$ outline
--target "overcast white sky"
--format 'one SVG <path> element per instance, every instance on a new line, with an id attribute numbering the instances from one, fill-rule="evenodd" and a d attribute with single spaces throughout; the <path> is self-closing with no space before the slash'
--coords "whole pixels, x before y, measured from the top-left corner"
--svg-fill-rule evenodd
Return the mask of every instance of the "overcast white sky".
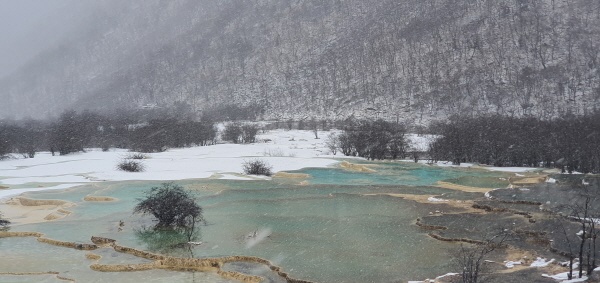
<path id="1" fill-rule="evenodd" d="M 9 74 L 44 49 L 55 43 L 57 39 L 64 34 L 68 21 L 72 18 L 69 14 L 69 7 L 73 0 L 0 0 L 0 78 Z"/>

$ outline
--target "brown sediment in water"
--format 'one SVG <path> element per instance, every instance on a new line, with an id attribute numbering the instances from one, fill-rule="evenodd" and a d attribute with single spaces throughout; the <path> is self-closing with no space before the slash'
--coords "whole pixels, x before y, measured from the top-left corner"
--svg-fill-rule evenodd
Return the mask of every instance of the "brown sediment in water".
<path id="1" fill-rule="evenodd" d="M 75 282 L 75 280 L 65 277 L 59 275 L 59 272 L 51 271 L 47 271 L 49 272 L 0 272 L 0 275 L 17 276 L 33 276 L 50 275 L 54 275 L 57 279 L 65 281 Z"/>
<path id="2" fill-rule="evenodd" d="M 45 217 L 44 216 L 44 220 L 50 221 L 63 218 L 71 214 L 73 212 L 61 208 L 57 210 L 56 211 L 49 214 Z"/>
<path id="3" fill-rule="evenodd" d="M 258 276 L 244 274 L 239 272 L 229 271 L 223 271 L 222 268 L 226 263 L 237 262 L 248 262 L 262 264 L 267 266 L 288 282 L 301 283 L 311 283 L 313 282 L 292 278 L 279 267 L 268 260 L 257 257 L 249 256 L 230 256 L 215 258 L 186 258 L 170 257 L 152 253 L 118 245 L 115 240 L 107 238 L 97 237 L 93 237 L 92 241 L 97 244 L 111 244 L 115 251 L 124 253 L 155 261 L 151 263 L 137 264 L 118 264 L 114 265 L 98 264 L 91 265 L 90 268 L 96 271 L 111 272 L 121 272 L 156 269 L 164 269 L 188 271 L 188 270 L 207 271 L 212 271 L 227 279 L 232 279 L 244 282 L 253 283 L 263 282 L 263 278 Z"/>
<path id="4" fill-rule="evenodd" d="M 74 282 L 76 282 L 76 280 L 62 276 L 58 275 L 56 275 L 56 278 L 60 280 Z"/>
<path id="5" fill-rule="evenodd" d="M 170 257 L 152 253 L 118 245 L 114 239 L 99 237 L 92 237 L 93 244 L 85 244 L 55 240 L 43 237 L 43 234 L 38 232 L 18 232 L 0 231 L 0 238 L 7 237 L 36 237 L 39 242 L 53 245 L 81 250 L 94 250 L 98 248 L 98 245 L 105 245 L 112 246 L 115 251 L 128 254 L 147 259 L 154 260 L 153 262 L 140 264 L 116 264 L 112 265 L 102 264 L 94 264 L 90 265 L 91 270 L 106 272 L 118 272 L 139 271 L 155 269 L 163 269 L 187 271 L 189 270 L 206 271 L 213 271 L 224 278 L 238 280 L 243 282 L 254 283 L 262 282 L 264 278 L 257 276 L 244 274 L 239 272 L 222 270 L 223 264 L 234 262 L 246 262 L 262 264 L 267 266 L 288 282 L 297 283 L 314 283 L 311 281 L 296 279 L 291 277 L 278 266 L 274 265 L 271 261 L 257 257 L 251 256 L 230 256 L 215 258 L 186 258 Z M 100 256 L 92 253 L 88 253 L 85 258 L 92 259 L 99 259 Z M 71 280 L 67 278 L 62 280 Z"/>
<path id="6" fill-rule="evenodd" d="M 428 235 L 433 238 L 441 241 L 452 242 L 461 242 L 473 244 L 484 244 L 486 243 L 482 241 L 465 238 L 454 238 L 444 237 L 440 235 L 433 233 L 429 233 Z"/>
<path id="7" fill-rule="evenodd" d="M 83 200 L 85 201 L 92 202 L 111 202 L 119 200 L 117 199 L 112 197 L 104 196 L 85 196 Z"/>
<path id="8" fill-rule="evenodd" d="M 59 219 L 70 215 L 72 212 L 64 208 L 70 207 L 75 205 L 74 203 L 62 200 L 38 200 L 18 197 L 16 198 L 11 198 L 4 203 L 0 204 L 0 210 L 2 210 L 7 218 L 11 219 L 12 225 L 39 223 Z"/>
<path id="9" fill-rule="evenodd" d="M 151 263 L 135 264 L 117 264 L 113 265 L 101 264 L 94 264 L 90 265 L 90 269 L 95 271 L 106 272 L 122 272 L 141 271 L 150 270 L 159 268 L 156 262 Z"/>
<path id="10" fill-rule="evenodd" d="M 92 253 L 86 253 L 86 255 L 85 255 L 87 259 L 94 260 L 99 260 L 103 257 L 102 256 Z"/>
<path id="11" fill-rule="evenodd" d="M 365 165 L 359 164 L 355 164 L 345 161 L 344 161 L 340 163 L 340 167 L 342 167 L 342 168 L 350 171 L 361 172 L 373 173 L 377 171 L 375 170 L 370 168 Z"/>
<path id="12" fill-rule="evenodd" d="M 475 187 L 460 185 L 448 182 L 440 181 L 439 180 L 436 184 L 437 187 L 448 189 L 456 190 L 466 192 L 475 192 L 486 193 L 493 190 L 492 188 L 487 188 Z"/>
<path id="13" fill-rule="evenodd" d="M 166 258 L 166 256 L 149 252 L 139 250 L 132 248 L 117 245 L 115 241 L 112 245 L 115 251 L 132 255 L 142 258 L 152 260 L 161 260 Z"/>
<path id="14" fill-rule="evenodd" d="M 99 246 L 106 246 L 114 244 L 116 241 L 116 240 L 108 238 L 102 237 L 92 236 L 91 239 L 92 243 L 93 243 Z"/>
<path id="15" fill-rule="evenodd" d="M 418 226 L 424 229 L 429 230 L 445 230 L 448 228 L 444 226 L 433 225 L 425 224 L 420 221 L 420 219 L 417 219 L 416 224 Z"/>
<path id="16" fill-rule="evenodd" d="M 71 242 L 61 241 L 48 238 L 45 238 L 43 233 L 35 232 L 18 232 L 4 231 L 0 231 L 0 238 L 15 237 L 36 237 L 37 241 L 48 244 L 58 246 L 71 248 L 81 250 L 93 250 L 99 248 L 93 244 L 86 244 Z"/>
<path id="17" fill-rule="evenodd" d="M 72 242 L 62 241 L 57 240 L 43 237 L 39 237 L 36 239 L 40 242 L 41 242 L 53 245 L 58 246 L 66 247 L 81 250 L 94 250 L 98 248 L 99 247 L 94 244 L 85 244 Z"/>
<path id="18" fill-rule="evenodd" d="M 532 185 L 536 184 L 543 183 L 548 179 L 548 175 L 540 175 L 536 176 L 532 176 L 514 177 L 510 177 L 508 180 L 510 184 L 515 185 Z"/>
<path id="19" fill-rule="evenodd" d="M 272 178 L 278 178 L 297 179 L 303 179 L 310 178 L 310 174 L 298 173 L 279 172 L 278 172 L 272 176 L 274 177 Z"/>
<path id="20" fill-rule="evenodd" d="M 132 264 L 116 264 L 112 265 L 104 264 L 94 264 L 90 265 L 90 268 L 95 271 L 104 272 L 124 272 L 143 271 L 157 269 L 179 270 L 186 271 L 216 272 L 217 274 L 226 279 L 232 279 L 249 283 L 258 283 L 263 281 L 262 277 L 251 275 L 247 275 L 242 273 L 231 271 L 223 271 L 217 261 L 213 261 L 201 259 L 171 258 L 163 260 L 158 260 L 150 263 Z"/>
<path id="21" fill-rule="evenodd" d="M 14 275 L 18 276 L 31 275 L 56 275 L 60 273 L 58 272 L 48 271 L 50 272 L 0 272 L 0 275 Z"/>
<path id="22" fill-rule="evenodd" d="M 7 189 L 10 187 L 0 185 L 0 189 Z"/>
<path id="23" fill-rule="evenodd" d="M 63 217 L 65 216 L 62 214 L 54 213 L 50 213 L 52 214 L 48 214 L 45 218 L 44 216 L 44 220 L 51 221 L 62 218 Z"/>
<path id="24" fill-rule="evenodd" d="M 4 231 L 0 231 L 0 238 L 15 237 L 42 237 L 43 235 L 42 233 L 36 232 L 18 232 Z"/>
<path id="25" fill-rule="evenodd" d="M 74 204 L 67 201 L 61 200 L 41 200 L 31 199 L 20 197 L 18 198 L 17 198 L 20 204 L 24 206 L 43 206 L 47 205 L 58 206 L 72 205 Z"/>
<path id="26" fill-rule="evenodd" d="M 431 201 L 430 198 L 437 196 L 429 195 L 403 194 L 391 193 L 374 193 L 372 194 L 361 194 L 367 196 L 374 196 L 383 195 L 400 198 L 417 202 L 423 204 L 432 204 L 447 205 L 456 208 L 462 209 L 468 212 L 476 213 L 480 211 L 473 208 L 474 201 L 468 200 L 461 200 L 445 199 L 442 201 Z"/>
<path id="27" fill-rule="evenodd" d="M 536 205 L 542 205 L 542 203 L 537 201 L 519 200 L 505 200 L 497 199 L 496 201 L 503 203 L 512 204 L 519 204 Z"/>
<path id="28" fill-rule="evenodd" d="M 248 275 L 237 272 L 219 270 L 218 269 L 217 274 L 224 278 L 237 280 L 242 282 L 253 283 L 258 283 L 262 282 L 264 278 L 263 278 L 259 276 Z"/>

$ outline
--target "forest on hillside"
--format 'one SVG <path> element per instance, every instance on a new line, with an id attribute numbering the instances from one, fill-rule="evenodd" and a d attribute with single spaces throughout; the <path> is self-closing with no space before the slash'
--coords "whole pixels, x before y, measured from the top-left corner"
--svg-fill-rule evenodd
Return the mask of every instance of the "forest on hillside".
<path id="1" fill-rule="evenodd" d="M 600 80 L 598 71 L 600 44 L 600 2 L 589 0 L 405 0 L 360 0 L 310 1 L 306 0 L 212 1 L 179 0 L 175 1 L 129 1 L 103 0 L 92 4 L 93 13 L 89 20 L 55 47 L 46 50 L 20 69 L 0 80 L 0 113 L 12 118 L 55 116 L 69 108 L 104 110 L 117 108 L 166 107 L 179 103 L 198 111 L 235 105 L 254 108 L 261 119 L 343 119 L 350 116 L 422 123 L 455 115 L 472 116 L 491 114 L 549 119 L 569 114 L 580 115 L 592 113 L 597 109 L 600 96 Z"/>

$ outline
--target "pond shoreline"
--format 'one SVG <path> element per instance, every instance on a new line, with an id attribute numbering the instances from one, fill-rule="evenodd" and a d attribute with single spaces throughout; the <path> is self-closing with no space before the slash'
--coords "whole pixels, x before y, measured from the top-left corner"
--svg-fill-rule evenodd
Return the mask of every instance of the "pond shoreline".
<path id="1" fill-rule="evenodd" d="M 451 194 L 449 199 L 439 194 L 422 194 L 387 192 L 375 192 L 373 193 L 358 193 L 357 196 L 361 195 L 365 197 L 369 197 L 376 198 L 381 197 L 400 198 L 409 201 L 414 201 L 423 205 L 429 205 L 431 209 L 430 215 L 437 215 L 449 213 L 458 213 L 453 210 L 466 211 L 472 213 L 482 213 L 479 208 L 475 207 L 472 200 L 460 199 L 453 199 Z M 355 172 L 360 174 L 364 177 L 370 174 L 379 174 L 385 180 L 390 172 L 386 172 L 386 168 L 380 168 L 380 165 L 374 166 L 368 164 L 379 164 L 387 166 L 393 165 L 404 166 L 417 166 L 414 168 L 419 168 L 424 165 L 413 165 L 408 162 L 399 162 L 395 163 L 385 162 L 371 162 L 367 164 L 363 162 L 356 164 L 330 157 L 326 157 L 327 161 L 323 162 L 324 159 L 317 163 L 325 165 L 319 168 L 331 168 L 334 163 L 338 169 L 347 170 L 352 174 Z M 37 205 L 54 205 L 54 207 L 37 207 L 39 211 L 49 210 L 53 213 L 47 213 L 44 217 L 40 216 L 46 212 L 39 212 L 36 221 L 29 220 L 17 221 L 15 227 L 41 222 L 55 221 L 61 219 L 55 213 L 60 213 L 65 217 L 71 215 L 72 212 L 62 207 L 65 203 L 58 204 L 58 202 L 49 203 L 41 202 Z M 272 182 L 278 179 L 287 182 L 293 183 L 299 187 L 311 188 L 311 184 L 316 185 L 320 184 L 318 179 L 304 173 L 298 173 L 294 170 L 288 173 L 280 173 Z M 462 184 L 456 184 L 449 182 L 439 182 L 430 188 L 451 189 L 457 191 L 457 193 L 474 193 L 481 194 L 492 190 L 495 188 L 482 188 L 474 186 Z M 98 191 L 99 192 L 83 196 L 79 201 L 93 202 L 101 205 L 114 203 L 118 204 L 128 200 L 123 200 L 118 196 L 114 196 Z M 449 168 L 433 166 L 443 170 L 460 170 L 467 170 L 466 172 L 486 171 L 479 168 Z M 200 178 L 181 179 L 177 182 L 192 182 L 196 180 L 204 182 L 212 179 Z M 120 182 L 95 181 L 89 184 L 109 184 L 119 186 Z M 83 190 L 85 185 L 63 189 L 68 191 L 77 192 Z M 219 189 L 216 193 L 217 196 L 230 191 L 224 189 Z M 295 162 L 299 160 L 297 157 L 286 157 L 281 160 L 288 163 L 290 158 L 294 158 Z M 522 173 L 537 179 L 537 173 Z M 32 215 L 31 212 L 24 211 L 21 206 L 19 213 Z M 0 210 L 11 210 L 4 204 L 0 206 Z M 330 198 L 336 199 L 340 195 L 336 194 L 330 194 Z M 440 205 L 449 208 L 439 209 L 434 209 Z M 233 176 L 231 173 L 221 172 L 220 174 Z M 382 187 L 376 190 L 385 191 L 387 187 Z M 44 189 L 43 188 L 35 187 L 36 192 Z M 270 182 L 263 180 L 251 181 L 252 182 Z M 145 183 L 145 181 L 136 181 L 140 183 Z M 62 190 L 57 188 L 56 193 Z M 360 182 L 353 185 L 360 185 Z M 49 217 L 52 214 L 55 216 Z M 240 182 L 247 182 L 242 180 Z"/>

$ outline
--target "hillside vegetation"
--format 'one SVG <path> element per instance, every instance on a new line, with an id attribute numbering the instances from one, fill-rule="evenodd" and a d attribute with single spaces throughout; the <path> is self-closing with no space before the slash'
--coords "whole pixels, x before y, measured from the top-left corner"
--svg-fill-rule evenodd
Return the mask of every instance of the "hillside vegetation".
<path id="1" fill-rule="evenodd" d="M 265 119 L 342 119 L 351 116 L 392 120 L 426 121 L 455 114 L 467 115 L 492 114 L 533 117 L 547 119 L 568 114 L 582 115 L 597 110 L 600 97 L 599 59 L 600 43 L 600 2 L 589 0 L 338 0 L 257 0 L 253 1 L 161 0 L 102 0 L 91 3 L 92 16 L 57 47 L 49 49 L 11 75 L 0 79 L 0 113 L 17 118 L 56 115 L 65 109 L 108 109 L 182 105 L 197 110 L 216 110 L 236 105 L 252 109 L 254 116 Z"/>

